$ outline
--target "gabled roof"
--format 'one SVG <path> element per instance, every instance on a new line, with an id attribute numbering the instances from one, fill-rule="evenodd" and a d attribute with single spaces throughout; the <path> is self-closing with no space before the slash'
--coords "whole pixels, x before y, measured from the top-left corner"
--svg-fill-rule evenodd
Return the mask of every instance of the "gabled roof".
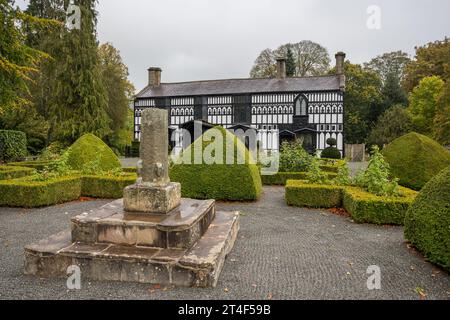
<path id="1" fill-rule="evenodd" d="M 135 98 L 169 97 L 184 96 L 218 95 L 229 94 L 260 93 L 283 92 L 331 91 L 336 90 L 340 90 L 340 78 L 337 74 L 328 76 L 306 77 L 295 77 L 283 79 L 272 78 L 262 79 L 235 79 L 215 80 L 169 83 L 162 83 L 157 87 L 146 86 Z"/>

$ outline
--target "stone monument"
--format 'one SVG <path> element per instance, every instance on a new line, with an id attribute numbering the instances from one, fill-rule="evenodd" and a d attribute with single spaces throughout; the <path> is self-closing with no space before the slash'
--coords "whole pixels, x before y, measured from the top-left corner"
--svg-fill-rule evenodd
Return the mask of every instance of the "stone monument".
<path id="1" fill-rule="evenodd" d="M 168 114 L 166 110 L 154 108 L 150 108 L 142 112 L 141 137 L 145 143 L 141 143 L 140 147 L 141 163 L 142 168 L 139 168 L 139 177 L 136 184 L 125 188 L 124 193 L 124 210 L 130 212 L 155 213 L 166 214 L 180 205 L 181 193 L 181 187 L 179 183 L 170 182 L 168 171 Z"/>
<path id="2" fill-rule="evenodd" d="M 124 198 L 110 203 L 89 214 L 85 213 L 71 219 L 70 229 L 25 247 L 25 274 L 34 275 L 41 277 L 66 277 L 68 268 L 75 265 L 80 268 L 82 279 L 137 282 L 179 286 L 195 286 L 202 287 L 215 286 L 227 255 L 233 247 L 239 228 L 239 212 L 216 212 L 214 200 L 198 200 L 181 198 L 181 188 L 179 183 L 170 182 L 168 171 L 168 111 L 152 108 L 144 111 L 142 117 L 141 166 L 136 184 L 126 187 L 124 191 Z"/>

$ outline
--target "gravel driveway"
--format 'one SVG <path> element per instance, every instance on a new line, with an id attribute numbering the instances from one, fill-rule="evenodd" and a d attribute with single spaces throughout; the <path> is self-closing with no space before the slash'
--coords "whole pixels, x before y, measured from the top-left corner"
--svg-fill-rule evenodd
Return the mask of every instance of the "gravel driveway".
<path id="1" fill-rule="evenodd" d="M 403 229 L 399 227 L 355 224 L 348 218 L 331 214 L 324 210 L 313 210 L 289 207 L 284 203 L 284 187 L 265 187 L 261 200 L 255 203 L 219 203 L 217 208 L 242 211 L 241 228 L 235 247 L 226 262 L 217 287 L 209 289 L 171 288 L 158 288 L 144 284 L 105 282 L 82 282 L 82 290 L 68 292 L 64 279 L 40 279 L 23 275 L 23 246 L 67 228 L 70 217 L 98 207 L 109 201 L 103 200 L 84 202 L 74 202 L 47 208 L 31 210 L 0 208 L 0 299 L 232 299 L 420 299 L 419 291 L 423 291 L 428 299 L 449 299 L 450 278 L 447 273 L 425 261 L 421 255 L 408 247 L 403 238 Z M 381 290 L 367 290 L 367 267 L 377 265 L 381 270 Z"/>

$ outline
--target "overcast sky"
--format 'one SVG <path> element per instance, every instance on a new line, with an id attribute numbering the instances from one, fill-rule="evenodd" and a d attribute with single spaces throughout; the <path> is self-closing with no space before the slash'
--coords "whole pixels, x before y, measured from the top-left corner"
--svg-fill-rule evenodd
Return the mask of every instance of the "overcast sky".
<path id="1" fill-rule="evenodd" d="M 122 56 L 130 71 L 130 79 L 140 91 L 147 83 L 147 67 L 156 66 L 163 68 L 162 82 L 246 77 L 260 51 L 266 48 L 275 48 L 284 43 L 311 39 L 327 48 L 334 64 L 334 52 L 344 51 L 352 62 L 361 63 L 385 52 L 401 50 L 413 55 L 415 46 L 450 36 L 450 0 L 424 1 L 420 0 L 231 0 L 100 0 L 98 6 L 99 16 L 98 33 L 100 42 L 110 42 L 121 51 Z M 377 5 L 381 10 L 381 29 L 369 29 L 366 24 L 369 17 L 367 10 L 370 5 Z M 16 3 L 28 3 L 21 0 Z"/>

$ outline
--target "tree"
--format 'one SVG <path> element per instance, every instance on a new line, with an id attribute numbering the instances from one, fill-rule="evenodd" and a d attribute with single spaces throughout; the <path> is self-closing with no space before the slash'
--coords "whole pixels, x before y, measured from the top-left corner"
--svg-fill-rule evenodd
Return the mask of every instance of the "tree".
<path id="1" fill-rule="evenodd" d="M 426 77 L 420 81 L 418 86 L 414 88 L 409 97 L 409 105 L 408 110 L 412 116 L 413 123 L 415 131 L 423 134 L 432 137 L 434 122 L 439 99 L 443 93 L 444 83 L 438 76 L 433 76 L 431 77 Z"/>
<path id="2" fill-rule="evenodd" d="M 128 143 L 126 128 L 130 100 L 131 100 L 135 90 L 133 85 L 128 80 L 128 68 L 123 62 L 119 51 L 109 43 L 105 43 L 99 47 L 99 52 L 101 73 L 108 96 L 107 113 L 111 119 L 110 126 L 112 133 L 107 139 L 108 144 L 114 148 L 122 151 Z"/>
<path id="3" fill-rule="evenodd" d="M 448 79 L 443 89 L 441 94 L 438 99 L 437 107 L 433 125 L 433 138 L 437 141 L 443 145 L 450 145 L 450 79 Z"/>
<path id="4" fill-rule="evenodd" d="M 375 126 L 372 130 L 368 139 L 368 145 L 377 145 L 381 148 L 385 145 L 389 143 L 399 137 L 412 131 L 412 120 L 410 114 L 406 110 L 404 106 L 400 105 L 395 105 L 390 108 L 382 115 L 378 119 Z"/>
<path id="5" fill-rule="evenodd" d="M 7 112 L 11 108 L 19 108 L 30 103 L 24 96 L 29 91 L 27 81 L 32 73 L 38 72 L 37 64 L 48 55 L 43 52 L 30 47 L 24 43 L 25 35 L 23 26 L 25 23 L 32 27 L 51 27 L 57 23 L 54 21 L 42 19 L 37 19 L 23 12 L 18 8 L 13 8 L 14 0 L 0 0 L 0 117 L 3 112 Z"/>
<path id="6" fill-rule="evenodd" d="M 55 75 L 56 85 L 54 89 L 52 102 L 49 110 L 51 127 L 51 139 L 70 144 L 85 133 L 92 133 L 101 138 L 110 133 L 109 124 L 110 120 L 107 114 L 107 94 L 102 78 L 96 38 L 97 13 L 95 9 L 96 0 L 79 0 L 74 3 L 80 7 L 82 19 L 80 29 L 64 30 L 61 35 L 62 44 L 59 49 L 63 60 L 61 68 L 57 70 Z"/>
<path id="7" fill-rule="evenodd" d="M 294 56 L 291 47 L 288 47 L 286 53 L 286 75 L 287 77 L 291 77 L 295 76 L 296 70 L 296 66 Z"/>
<path id="8" fill-rule="evenodd" d="M 422 78 L 432 76 L 438 76 L 442 79 L 450 79 L 450 40 L 446 38 L 442 41 L 437 41 L 418 48 L 416 48 L 416 54 L 414 60 L 407 65 L 405 71 L 405 78 L 403 82 L 403 86 L 407 92 L 411 92 L 419 83 Z"/>
<path id="9" fill-rule="evenodd" d="M 346 60 L 345 65 L 346 82 L 345 103 L 346 111 L 344 115 L 345 128 L 346 132 L 345 139 L 347 143 L 364 143 L 369 135 L 371 126 L 377 119 L 378 114 L 380 114 L 380 106 L 383 100 L 381 93 L 381 80 L 375 72 L 363 69 L 361 65 L 351 63 Z M 329 72 L 334 74 L 334 69 Z"/>
<path id="10" fill-rule="evenodd" d="M 293 76 L 313 76 L 324 75 L 329 70 L 330 60 L 327 50 L 319 44 L 307 40 L 292 44 L 290 43 L 282 45 L 274 51 L 270 49 L 266 49 L 262 51 L 256 60 L 249 75 L 253 78 L 266 77 L 274 77 L 276 74 L 276 56 L 287 56 L 289 48 L 292 52 L 295 63 L 295 71 Z"/>
<path id="11" fill-rule="evenodd" d="M 404 78 L 404 74 L 406 65 L 411 61 L 409 58 L 407 53 L 400 51 L 385 53 L 374 58 L 367 63 L 364 63 L 364 68 L 372 71 L 378 74 L 378 75 L 384 84 L 389 78 L 394 78 L 400 81 Z"/>

